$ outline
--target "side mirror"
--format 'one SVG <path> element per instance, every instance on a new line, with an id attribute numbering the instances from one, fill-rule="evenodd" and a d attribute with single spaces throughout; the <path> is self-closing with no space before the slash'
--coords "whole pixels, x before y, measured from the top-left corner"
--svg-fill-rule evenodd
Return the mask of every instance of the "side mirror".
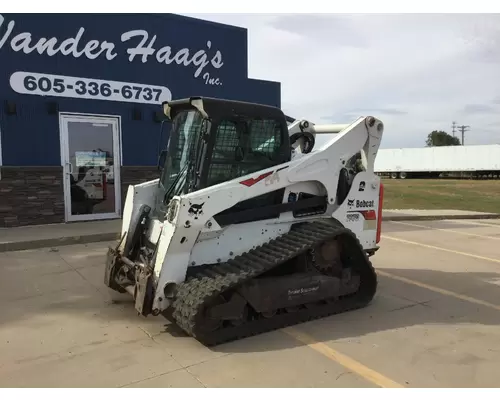
<path id="1" fill-rule="evenodd" d="M 158 163 L 157 167 L 159 171 L 162 171 L 164 167 L 166 161 L 166 157 L 168 152 L 166 149 L 161 151 L 158 161 Z"/>

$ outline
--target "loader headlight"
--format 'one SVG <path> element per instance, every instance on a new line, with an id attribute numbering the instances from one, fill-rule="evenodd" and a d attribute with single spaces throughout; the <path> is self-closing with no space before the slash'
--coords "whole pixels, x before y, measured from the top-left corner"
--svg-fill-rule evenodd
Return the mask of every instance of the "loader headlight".
<path id="1" fill-rule="evenodd" d="M 174 220 L 177 214 L 179 207 L 179 202 L 177 199 L 173 199 L 170 203 L 167 212 L 167 218 L 168 222 L 172 223 Z"/>

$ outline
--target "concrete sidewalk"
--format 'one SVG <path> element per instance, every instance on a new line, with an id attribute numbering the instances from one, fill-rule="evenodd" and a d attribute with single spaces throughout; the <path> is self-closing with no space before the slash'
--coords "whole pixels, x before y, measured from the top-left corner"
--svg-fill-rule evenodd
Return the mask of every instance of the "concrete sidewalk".
<path id="1" fill-rule="evenodd" d="M 118 240 L 121 229 L 121 220 L 109 220 L 105 221 L 98 221 L 34 226 L 14 228 L 0 228 L 0 252 L 24 250 L 69 245 Z M 420 221 L 452 219 L 500 219 L 500 214 L 491 214 L 453 210 L 383 210 L 383 221 Z"/>
<path id="2" fill-rule="evenodd" d="M 4 228 L 0 229 L 0 252 L 23 250 L 34 249 L 46 247 L 53 247 L 76 244 L 81 244 L 114 240 L 118 238 L 121 230 L 121 220 L 109 220 L 103 221 L 82 222 L 63 224 L 41 225 L 12 228 Z"/>

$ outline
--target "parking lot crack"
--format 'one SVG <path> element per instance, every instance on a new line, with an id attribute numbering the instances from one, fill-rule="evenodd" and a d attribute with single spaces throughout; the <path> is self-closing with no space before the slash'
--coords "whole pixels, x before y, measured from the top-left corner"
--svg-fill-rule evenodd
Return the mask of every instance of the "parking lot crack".
<path id="1" fill-rule="evenodd" d="M 142 327 L 138 325 L 136 326 L 147 335 L 151 340 L 157 344 L 161 345 L 159 344 L 161 343 L 159 343 L 155 340 L 154 336 L 150 334 L 147 330 Z"/>
<path id="2" fill-rule="evenodd" d="M 188 373 L 197 381 L 205 388 L 207 388 L 207 386 L 195 375 L 189 370 L 189 367 L 187 367 L 186 366 L 185 371 Z"/>
<path id="3" fill-rule="evenodd" d="M 97 292 L 101 295 L 103 295 L 104 294 L 102 290 L 101 290 L 95 285 L 91 282 L 80 272 L 78 268 L 73 267 L 69 262 L 59 255 L 61 259 L 67 265 L 68 265 L 71 270 L 76 273 L 86 282 Z"/>
<path id="4" fill-rule="evenodd" d="M 123 385 L 120 385 L 119 388 L 123 388 L 140 383 L 147 381 L 163 376 L 179 371 L 185 369 L 183 368 L 179 368 L 163 373 L 158 374 L 153 376 L 138 380 L 133 381 Z"/>
<path id="5" fill-rule="evenodd" d="M 337 381 L 338 380 L 344 375 L 352 374 L 352 372 L 350 371 L 345 371 L 341 373 L 336 377 L 335 381 L 336 380 Z"/>
<path id="6" fill-rule="evenodd" d="M 397 308 L 392 309 L 388 312 L 391 312 L 398 311 L 415 307 L 415 306 L 419 306 L 430 307 L 427 303 L 430 301 L 423 301 L 425 302 L 420 302 L 414 303 L 407 305 L 402 306 Z"/>

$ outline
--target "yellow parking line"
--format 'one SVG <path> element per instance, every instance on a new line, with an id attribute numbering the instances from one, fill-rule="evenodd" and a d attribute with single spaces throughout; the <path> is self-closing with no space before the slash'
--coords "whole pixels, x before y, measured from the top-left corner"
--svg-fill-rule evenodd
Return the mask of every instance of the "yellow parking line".
<path id="1" fill-rule="evenodd" d="M 441 228 L 437 228 L 424 225 L 420 225 L 406 222 L 396 221 L 391 222 L 394 223 L 404 225 L 417 227 L 421 228 L 425 228 L 433 230 L 447 232 L 469 236 L 477 237 L 487 239 L 500 240 L 500 237 L 496 237 L 477 234 L 465 232 L 449 229 Z"/>
<path id="2" fill-rule="evenodd" d="M 487 307 L 495 310 L 500 311 L 500 306 L 481 300 L 468 296 L 457 293 L 444 289 L 413 280 L 395 275 L 381 270 L 377 270 L 377 274 L 396 280 L 432 291 L 448 296 L 452 297 L 469 302 Z"/>
<path id="3" fill-rule="evenodd" d="M 349 357 L 328 346 L 324 342 L 318 341 L 311 336 L 295 328 L 289 327 L 282 329 L 282 331 L 305 345 L 360 376 L 370 382 L 382 388 L 403 388 L 404 386 L 377 372 Z M 377 274 L 383 276 L 445 295 L 500 311 L 500 306 L 468 296 L 399 276 L 378 269 Z M 383 234 L 382 238 L 442 251 L 497 263 L 500 263 L 500 259 L 495 259 L 439 247 L 384 235 Z"/>
<path id="4" fill-rule="evenodd" d="M 474 254 L 463 252 L 458 251 L 444 248 L 430 245 L 412 241 L 407 240 L 393 237 L 384 235 L 382 235 L 382 238 L 399 242 L 418 246 L 447 252 L 459 255 L 461 255 L 482 260 L 496 263 L 500 263 L 500 259 L 495 259 Z"/>
<path id="5" fill-rule="evenodd" d="M 294 328 L 283 328 L 282 331 L 305 345 L 339 364 L 370 382 L 382 388 L 403 388 L 404 386 L 367 367 L 355 360 L 337 351 L 323 343 L 316 340 L 311 336 Z"/>

